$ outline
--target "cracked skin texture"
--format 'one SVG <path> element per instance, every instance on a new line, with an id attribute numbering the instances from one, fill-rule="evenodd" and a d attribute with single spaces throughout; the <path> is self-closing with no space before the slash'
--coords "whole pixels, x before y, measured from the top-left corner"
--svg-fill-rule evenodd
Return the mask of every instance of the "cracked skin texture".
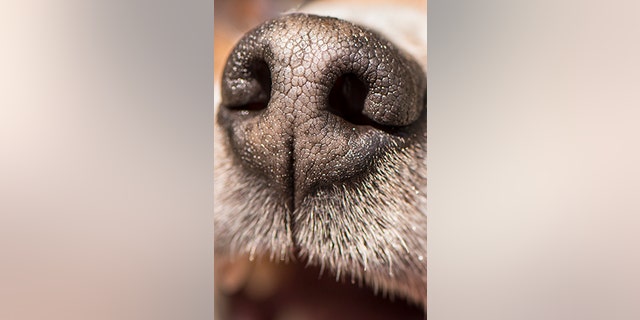
<path id="1" fill-rule="evenodd" d="M 342 20 L 301 14 L 296 14 L 269 21 L 245 35 L 233 50 L 225 67 L 222 85 L 222 106 L 219 116 L 220 125 L 226 130 L 231 148 L 243 166 L 265 177 L 271 187 L 291 196 L 290 204 L 294 209 L 310 193 L 319 187 L 357 178 L 365 173 L 380 156 L 393 148 L 401 149 L 410 143 L 411 136 L 422 129 L 423 121 L 416 121 L 425 114 L 426 79 L 418 64 L 376 33 Z M 367 88 L 361 113 L 371 121 L 370 125 L 354 124 L 330 111 L 327 102 L 330 91 L 339 77 L 346 74 L 354 75 Z M 248 106 L 264 105 L 256 110 Z"/>

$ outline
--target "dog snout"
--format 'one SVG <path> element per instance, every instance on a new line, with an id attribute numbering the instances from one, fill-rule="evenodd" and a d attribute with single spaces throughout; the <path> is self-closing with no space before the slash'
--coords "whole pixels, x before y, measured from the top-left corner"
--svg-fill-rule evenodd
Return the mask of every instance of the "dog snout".
<path id="1" fill-rule="evenodd" d="M 270 186 L 290 195 L 293 206 L 307 195 L 325 186 L 352 182 L 373 168 L 375 162 L 391 149 L 401 149 L 426 121 L 419 120 L 426 116 L 426 79 L 419 65 L 390 42 L 372 31 L 338 19 L 299 14 L 294 14 L 266 22 L 245 35 L 231 53 L 224 70 L 221 92 L 222 100 L 218 120 L 225 133 L 228 144 L 237 161 L 251 173 L 262 177 Z"/>

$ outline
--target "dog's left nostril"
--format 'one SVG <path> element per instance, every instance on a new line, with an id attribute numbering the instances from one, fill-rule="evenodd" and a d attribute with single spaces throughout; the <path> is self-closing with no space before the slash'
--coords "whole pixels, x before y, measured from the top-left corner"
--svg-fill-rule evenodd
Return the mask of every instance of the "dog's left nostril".
<path id="1" fill-rule="evenodd" d="M 365 102 L 369 89 L 365 83 L 353 73 L 344 74 L 337 78 L 328 96 L 328 103 L 327 107 L 328 111 L 343 118 L 345 120 L 356 125 L 372 125 L 375 123 L 363 113 Z"/>

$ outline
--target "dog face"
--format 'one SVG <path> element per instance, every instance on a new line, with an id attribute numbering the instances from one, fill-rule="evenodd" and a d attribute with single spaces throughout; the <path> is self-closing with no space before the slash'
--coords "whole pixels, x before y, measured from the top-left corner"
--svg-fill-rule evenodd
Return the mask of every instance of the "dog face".
<path id="1" fill-rule="evenodd" d="M 267 21 L 244 34 L 229 54 L 216 93 L 214 228 L 215 234 L 217 302 L 225 298 L 224 317 L 258 319 L 288 316 L 298 319 L 357 319 L 422 318 L 426 305 L 426 160 L 426 34 L 425 17 L 395 6 L 360 7 L 317 4 Z"/>

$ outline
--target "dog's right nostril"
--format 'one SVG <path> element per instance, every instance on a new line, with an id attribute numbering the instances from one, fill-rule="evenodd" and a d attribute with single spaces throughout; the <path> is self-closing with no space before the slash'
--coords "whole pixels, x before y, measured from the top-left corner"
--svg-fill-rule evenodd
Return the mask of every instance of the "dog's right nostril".
<path id="1" fill-rule="evenodd" d="M 258 111 L 267 108 L 271 95 L 271 91 L 272 81 L 268 63 L 261 59 L 250 62 L 244 71 L 246 75 L 243 82 L 236 84 L 237 88 L 234 92 L 233 96 L 229 97 L 226 107 L 232 110 Z"/>

